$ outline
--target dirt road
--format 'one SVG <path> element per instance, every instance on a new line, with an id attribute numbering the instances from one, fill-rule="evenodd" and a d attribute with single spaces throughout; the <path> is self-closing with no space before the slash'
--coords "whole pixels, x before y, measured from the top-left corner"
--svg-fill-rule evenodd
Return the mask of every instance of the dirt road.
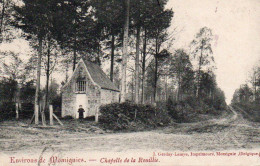
<path id="1" fill-rule="evenodd" d="M 211 120 L 194 123 L 190 123 L 176 124 L 170 127 L 163 128 L 150 131 L 126 133 L 119 133 L 87 132 L 87 130 L 76 129 L 73 131 L 59 127 L 46 129 L 31 127 L 26 127 L 20 122 L 10 121 L 2 122 L 0 125 L 0 150 L 6 153 L 23 152 L 32 152 L 41 150 L 47 146 L 51 146 L 56 149 L 64 151 L 84 151 L 121 152 L 135 150 L 145 150 L 149 151 L 156 150 L 170 151 L 175 150 L 211 150 L 246 149 L 260 148 L 260 124 L 249 122 L 243 118 L 239 112 L 230 106 L 228 112 L 218 119 L 211 119 Z"/>

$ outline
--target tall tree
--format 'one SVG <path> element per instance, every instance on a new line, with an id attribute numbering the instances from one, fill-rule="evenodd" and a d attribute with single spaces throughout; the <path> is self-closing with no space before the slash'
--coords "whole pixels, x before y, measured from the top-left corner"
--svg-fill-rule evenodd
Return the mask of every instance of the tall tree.
<path id="1" fill-rule="evenodd" d="M 140 39 L 141 27 L 140 14 L 141 16 L 140 1 L 142 0 L 138 0 L 137 2 L 137 6 L 136 11 L 137 9 L 136 27 L 136 50 L 135 67 L 135 103 L 138 104 L 139 102 L 139 88 L 140 90 L 139 83 L 140 85 L 139 77 L 139 73 L 140 57 L 139 59 L 140 55 L 139 56 L 140 52 Z"/>
<path id="2" fill-rule="evenodd" d="M 29 0 L 22 0 L 23 5 L 18 5 L 14 7 L 16 14 L 15 12 L 14 18 L 15 16 L 15 26 L 22 29 L 25 32 L 31 35 L 32 36 L 36 36 L 38 44 L 37 43 L 38 56 L 37 75 L 37 79 L 35 97 L 35 124 L 39 123 L 38 119 L 38 115 L 40 96 L 40 83 L 41 71 L 42 57 L 42 53 L 43 41 L 45 37 L 51 30 L 50 30 L 53 25 L 53 19 L 56 14 L 57 8 L 59 4 L 59 0 L 44 0 L 46 1 L 38 0 L 33 1 Z M 41 113 L 42 121 L 43 125 L 46 125 L 45 118 L 44 110 L 42 110 Z"/>
<path id="3" fill-rule="evenodd" d="M 11 51 L 7 51 L 9 52 L 1 52 L 0 55 L 0 73 L 1 75 L 9 78 L 13 80 L 18 81 L 17 79 L 24 79 L 23 77 L 25 69 L 25 64 L 20 57 L 21 57 L 21 55 Z"/>
<path id="4" fill-rule="evenodd" d="M 146 56 L 147 40 L 147 32 L 146 28 L 144 28 L 143 47 L 142 62 L 142 78 L 141 82 L 142 81 L 141 85 L 142 87 L 141 86 L 142 91 L 141 100 L 142 102 L 140 103 L 144 104 L 145 99 L 144 88 L 145 79 L 146 63 Z"/>
<path id="5" fill-rule="evenodd" d="M 15 5 L 15 1 L 11 0 L 1 0 L 0 3 L 0 43 L 2 43 L 4 41 L 8 41 L 15 37 L 16 33 L 15 35 L 10 31 L 15 31 L 13 30 L 12 30 L 11 26 L 13 7 Z"/>
<path id="6" fill-rule="evenodd" d="M 215 74 L 211 71 L 206 71 L 208 72 L 201 71 L 200 86 L 200 91 L 202 92 L 200 92 L 204 99 L 205 98 L 212 98 L 214 97 L 214 93 L 216 89 L 217 85 L 216 82 L 216 78 Z"/>
<path id="7" fill-rule="evenodd" d="M 116 48 L 120 45 L 122 41 L 121 37 L 124 21 L 124 1 L 120 0 L 108 0 L 104 1 L 100 0 L 93 0 L 92 3 L 91 3 L 95 10 L 94 15 L 97 20 L 96 20 L 98 27 L 101 39 L 102 40 L 104 40 L 105 46 L 111 50 L 110 57 L 110 79 L 113 83 L 114 79 L 114 68 L 115 54 Z"/>
<path id="8" fill-rule="evenodd" d="M 125 102 L 126 98 L 126 71 L 127 65 L 128 47 L 128 42 L 129 24 L 129 16 L 130 4 L 130 0 L 125 0 L 125 18 L 124 29 L 123 46 L 123 50 L 121 66 L 122 73 L 121 84 L 121 93 L 120 100 L 121 102 Z"/>
<path id="9" fill-rule="evenodd" d="M 177 90 L 176 99 L 178 102 L 181 98 L 182 100 L 182 93 L 186 91 L 191 88 L 193 88 L 189 86 L 192 86 L 192 82 L 191 84 L 193 74 L 192 67 L 188 54 L 182 49 L 177 49 L 179 50 L 176 50 L 174 55 L 172 58 L 170 72 L 172 76 L 176 79 L 177 85 Z"/>
<path id="10" fill-rule="evenodd" d="M 58 56 L 61 57 L 58 53 L 60 49 L 58 45 L 56 40 L 52 39 L 50 35 L 52 34 L 49 32 L 46 37 L 43 44 L 43 60 L 45 68 L 46 79 L 45 90 L 44 103 L 43 108 L 45 111 L 48 110 L 49 101 L 49 97 L 52 97 L 50 96 L 49 95 L 49 88 L 50 76 L 55 69 L 58 60 Z"/>
<path id="11" fill-rule="evenodd" d="M 157 83 L 158 79 L 158 60 L 163 53 L 164 52 L 161 52 L 162 45 L 168 40 L 168 35 L 167 28 L 170 27 L 172 16 L 173 18 L 173 11 L 170 9 L 165 9 L 165 4 L 166 6 L 167 1 L 162 1 L 159 6 L 157 5 L 154 9 L 154 16 L 151 20 L 150 26 L 152 26 L 152 29 L 151 27 L 148 29 L 152 30 L 149 32 L 152 39 L 153 37 L 154 41 L 154 55 L 155 63 L 154 82 L 154 90 L 153 101 L 155 104 L 156 100 Z"/>
<path id="12" fill-rule="evenodd" d="M 200 30 L 196 35 L 195 39 L 191 42 L 191 45 L 192 53 L 197 63 L 196 65 L 197 67 L 197 73 L 196 77 L 197 80 L 196 95 L 198 99 L 200 96 L 200 88 L 201 72 L 203 69 L 203 67 L 207 67 L 212 64 L 213 61 L 214 63 L 214 58 L 212 55 L 211 40 L 212 42 L 212 33 L 211 29 L 207 28 L 208 27 L 204 27 L 200 29 Z"/>
<path id="13" fill-rule="evenodd" d="M 257 92 L 258 88 L 260 85 L 260 67 L 256 66 L 255 65 L 250 73 L 250 76 L 249 81 L 251 84 L 253 88 L 253 91 L 254 101 L 256 101 L 258 97 L 257 96 Z"/>
<path id="14" fill-rule="evenodd" d="M 56 40 L 58 41 L 62 48 L 67 50 L 67 52 L 73 52 L 72 64 L 73 62 L 73 70 L 75 69 L 77 61 L 79 58 L 78 53 L 82 53 L 84 55 L 90 55 L 94 53 L 98 53 L 99 43 L 99 28 L 95 22 L 90 1 L 75 0 L 71 1 L 63 0 L 58 0 L 58 4 L 56 14 L 53 18 L 54 22 L 53 30 L 53 34 Z"/>
<path id="15" fill-rule="evenodd" d="M 147 89 L 149 89 L 149 93 L 147 90 L 146 93 L 147 93 L 146 95 L 150 97 L 150 100 L 151 104 L 156 104 L 154 103 L 155 95 L 154 97 L 155 93 L 157 95 L 160 90 L 160 86 L 157 84 L 159 80 L 160 77 L 163 76 L 168 75 L 169 71 L 168 73 L 169 61 L 170 63 L 169 59 L 171 55 L 172 54 L 165 49 L 163 49 L 160 53 L 157 58 L 157 67 L 155 64 L 155 59 L 152 60 L 149 64 L 147 68 L 147 80 L 146 78 Z M 156 73 L 157 80 L 155 83 L 155 72 L 157 69 L 157 75 Z M 156 90 L 156 92 L 153 91 Z M 156 85 L 156 89 L 155 87 Z"/>

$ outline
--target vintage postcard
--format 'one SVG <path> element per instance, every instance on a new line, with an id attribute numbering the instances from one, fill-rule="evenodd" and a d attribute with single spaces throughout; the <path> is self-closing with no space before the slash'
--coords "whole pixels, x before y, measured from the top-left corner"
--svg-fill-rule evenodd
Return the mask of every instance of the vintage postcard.
<path id="1" fill-rule="evenodd" d="M 260 15 L 260 0 L 32 0 L 0 0 L 0 166 L 83 166 L 132 165 L 145 166 L 149 165 L 160 166 L 249 166 L 260 166 Z"/>

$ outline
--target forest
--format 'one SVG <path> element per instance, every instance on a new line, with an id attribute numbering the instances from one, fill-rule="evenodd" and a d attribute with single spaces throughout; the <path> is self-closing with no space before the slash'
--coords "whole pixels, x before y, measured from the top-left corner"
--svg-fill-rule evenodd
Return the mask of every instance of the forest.
<path id="1" fill-rule="evenodd" d="M 260 112 L 259 108 L 260 104 L 260 88 L 259 90 L 260 82 L 260 69 L 259 65 L 257 65 L 253 67 L 249 73 L 246 83 L 241 85 L 240 86 L 234 93 L 233 95 L 232 102 L 231 104 L 242 112 L 244 117 L 251 121 L 255 121 L 259 122 L 260 118 Z"/>
<path id="2" fill-rule="evenodd" d="M 83 57 L 101 66 L 105 71 L 110 80 L 116 84 L 121 92 L 120 99 L 121 103 L 130 103 L 143 109 L 143 105 L 147 105 L 164 110 L 164 116 L 168 116 L 177 121 L 190 121 L 201 114 L 208 114 L 219 115 L 226 107 L 225 96 L 223 91 L 218 86 L 216 82 L 214 55 L 212 48 L 213 36 L 214 31 L 209 27 L 201 27 L 190 41 L 188 48 L 172 48 L 176 33 L 181 33 L 171 28 L 175 13 L 172 9 L 167 8 L 167 0 L 109 0 L 103 1 L 96 0 L 0 0 L 0 46 L 17 41 L 29 43 L 30 48 L 26 53 L 4 49 L 0 49 L 0 103 L 1 119 L 15 117 L 15 106 L 22 110 L 30 108 L 32 115 L 41 102 L 45 106 L 41 111 L 41 117 L 48 111 L 48 104 L 53 104 L 56 111 L 60 111 L 61 97 L 61 87 L 65 84 L 80 58 Z M 253 77 L 251 82 L 254 88 L 250 89 L 247 85 L 243 86 L 235 93 L 233 103 L 245 104 L 249 101 L 258 101 L 259 95 L 258 88 L 260 84 Z M 61 81 L 57 76 L 63 76 Z"/>

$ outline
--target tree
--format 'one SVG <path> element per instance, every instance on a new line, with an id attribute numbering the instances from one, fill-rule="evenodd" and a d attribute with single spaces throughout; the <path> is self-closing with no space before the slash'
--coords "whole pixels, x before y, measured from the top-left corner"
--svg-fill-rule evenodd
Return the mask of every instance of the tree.
<path id="1" fill-rule="evenodd" d="M 59 0 L 56 13 L 53 18 L 54 22 L 54 26 L 53 33 L 55 38 L 61 46 L 62 48 L 67 50 L 67 52 L 73 52 L 73 71 L 75 68 L 77 63 L 78 57 L 77 53 L 81 53 L 84 55 L 90 55 L 98 52 L 98 48 L 100 47 L 99 43 L 100 33 L 100 29 L 94 19 L 94 15 L 92 9 L 91 2 L 87 1 L 77 0 L 70 1 L 64 0 Z"/>
<path id="2" fill-rule="evenodd" d="M 163 53 L 161 50 L 162 45 L 168 40 L 168 36 L 167 29 L 170 25 L 172 17 L 173 17 L 173 11 L 168 9 L 165 9 L 166 1 L 165 1 L 161 3 L 160 2 L 160 6 L 154 8 L 154 17 L 151 21 L 151 25 L 149 25 L 153 27 L 153 30 L 149 32 L 150 36 L 154 39 L 154 55 L 155 63 L 154 82 L 154 89 L 153 102 L 157 101 L 156 100 L 156 96 L 158 75 L 158 60 Z"/>
<path id="3" fill-rule="evenodd" d="M 247 84 L 242 84 L 244 85 L 241 85 L 239 89 L 236 90 L 233 96 L 232 103 L 242 103 L 244 104 L 250 102 L 250 98 L 252 97 L 253 93 L 252 91 Z"/>
<path id="4" fill-rule="evenodd" d="M 176 99 L 178 102 L 181 98 L 182 100 L 182 95 L 186 90 L 186 92 L 192 89 L 193 84 L 192 82 L 193 74 L 192 65 L 190 61 L 189 56 L 183 49 L 178 49 L 177 51 L 176 49 L 174 56 L 172 57 L 170 69 L 170 74 L 176 79 L 177 83 L 177 90 Z"/>
<path id="5" fill-rule="evenodd" d="M 14 90 L 15 90 L 14 100 L 10 100 L 13 101 L 18 105 L 18 109 L 21 103 L 20 100 L 21 93 L 20 92 L 21 85 L 27 80 L 26 75 L 27 71 L 26 68 L 26 64 L 22 61 L 21 56 L 19 53 L 17 53 L 10 51 L 6 51 L 8 52 L 2 52 L 2 55 L 0 55 L 0 74 L 4 77 L 15 82 L 15 86 Z M 18 111 L 17 112 L 17 119 L 19 116 Z"/>
<path id="6" fill-rule="evenodd" d="M 25 65 L 20 57 L 20 56 L 21 55 L 11 51 L 6 51 L 8 52 L 2 52 L 0 56 L 0 74 L 3 76 L 9 77 L 10 79 L 18 81 L 16 80 L 18 79 L 23 79 L 24 73 L 24 71 Z"/>
<path id="7" fill-rule="evenodd" d="M 15 11 L 16 12 L 14 16 L 15 18 L 15 22 L 13 23 L 17 28 L 21 28 L 23 31 L 31 36 L 36 36 L 37 42 L 38 59 L 37 70 L 37 79 L 35 97 L 35 124 L 38 124 L 38 112 L 39 108 L 40 92 L 40 81 L 41 73 L 42 53 L 43 41 L 47 34 L 51 32 L 51 30 L 53 27 L 54 23 L 53 19 L 56 14 L 57 8 L 59 5 L 59 0 L 48 0 L 44 1 L 38 0 L 33 1 L 29 0 L 22 0 L 23 4 L 24 5 L 17 5 L 14 7 Z M 42 121 L 43 125 L 46 125 L 45 118 L 44 110 L 41 111 Z"/>
<path id="8" fill-rule="evenodd" d="M 98 33 L 100 33 L 101 42 L 103 39 L 105 46 L 111 50 L 110 61 L 110 79 L 113 83 L 114 79 L 114 69 L 115 53 L 116 49 L 120 44 L 121 46 L 122 38 L 122 32 L 124 21 L 124 1 L 120 0 L 108 0 L 104 1 L 100 0 L 93 0 L 92 3 L 91 3 L 95 10 L 94 15 L 97 20 L 96 21 L 98 29 Z"/>
<path id="9" fill-rule="evenodd" d="M 17 88 L 17 81 L 14 80 L 9 78 L 1 78 L 0 76 L 0 97 L 1 95 L 0 103 L 3 102 L 10 102 L 14 101 L 15 97 L 15 95 Z"/>
<path id="10" fill-rule="evenodd" d="M 201 71 L 204 69 L 202 68 L 208 66 L 212 63 L 210 62 L 214 62 L 214 59 L 212 55 L 211 41 L 212 41 L 212 30 L 206 27 L 202 27 L 198 33 L 197 33 L 195 38 L 191 43 L 192 54 L 193 54 L 195 61 L 196 59 L 197 73 L 196 78 L 197 80 L 196 95 L 198 99 L 200 96 L 200 85 Z"/>
<path id="11" fill-rule="evenodd" d="M 34 91 L 35 93 L 35 89 L 34 80 L 30 80 L 30 81 L 25 82 L 21 88 L 21 96 L 20 96 L 22 100 L 27 102 L 28 103 L 33 103 L 35 94 Z"/>
<path id="12" fill-rule="evenodd" d="M 42 57 L 45 59 L 43 59 L 45 67 L 46 78 L 45 93 L 44 104 L 43 109 L 46 110 L 50 107 L 48 107 L 49 103 L 49 84 L 50 76 L 54 70 L 56 66 L 58 57 L 59 56 L 58 53 L 60 49 L 56 41 L 50 38 L 52 37 L 48 36 L 51 34 L 49 33 L 44 41 L 43 46 L 43 52 L 45 56 Z M 51 98 L 51 95 L 50 96 Z"/>
<path id="13" fill-rule="evenodd" d="M 249 81 L 251 84 L 253 88 L 253 91 L 254 101 L 256 101 L 258 97 L 257 94 L 258 87 L 260 86 L 260 67 L 256 66 L 255 65 L 250 73 L 249 80 Z"/>
<path id="14" fill-rule="evenodd" d="M 136 50 L 135 67 L 135 103 L 138 104 L 139 102 L 139 68 L 140 62 L 139 58 L 140 50 L 140 33 L 141 29 L 140 20 L 140 0 L 139 0 L 137 4 L 138 5 L 137 10 L 137 14 L 136 31 Z"/>
<path id="15" fill-rule="evenodd" d="M 13 7 L 15 5 L 15 1 L 13 0 L 1 0 L 0 3 L 0 13 L 0 43 L 4 42 L 5 41 L 9 41 L 13 39 L 13 38 L 19 36 L 16 34 L 14 34 L 14 31 L 16 31 L 11 28 L 12 17 Z"/>
<path id="16" fill-rule="evenodd" d="M 128 48 L 128 42 L 129 24 L 129 16 L 130 4 L 130 0 L 125 0 L 125 8 L 126 6 L 125 15 L 124 31 L 123 46 L 123 50 L 121 66 L 122 73 L 121 84 L 121 93 L 120 100 L 121 102 L 125 102 L 126 98 L 126 70 L 127 64 Z"/>
<path id="17" fill-rule="evenodd" d="M 216 78 L 215 74 L 211 71 L 206 72 L 202 71 L 201 74 L 200 83 L 201 93 L 204 98 L 209 97 L 207 98 L 212 98 L 217 87 Z"/>
<path id="18" fill-rule="evenodd" d="M 158 56 L 158 58 L 157 67 L 155 64 L 155 59 L 152 60 L 149 64 L 147 68 L 147 73 L 146 71 L 147 77 L 146 81 L 147 87 L 147 89 L 150 89 L 146 91 L 147 94 L 145 95 L 150 96 L 150 100 L 153 105 L 154 103 L 155 95 L 156 93 L 157 97 L 160 95 L 157 95 L 161 88 L 158 84 L 159 78 L 162 76 L 169 75 L 169 60 L 171 55 L 172 54 L 165 49 L 163 50 L 162 50 Z M 157 77 L 157 81 L 155 83 L 155 76 L 156 76 Z M 155 75 L 155 73 L 156 69 L 157 70 L 157 74 Z M 156 92 L 153 91 L 157 90 L 156 91 Z M 155 87 L 156 85 L 156 89 Z"/>

